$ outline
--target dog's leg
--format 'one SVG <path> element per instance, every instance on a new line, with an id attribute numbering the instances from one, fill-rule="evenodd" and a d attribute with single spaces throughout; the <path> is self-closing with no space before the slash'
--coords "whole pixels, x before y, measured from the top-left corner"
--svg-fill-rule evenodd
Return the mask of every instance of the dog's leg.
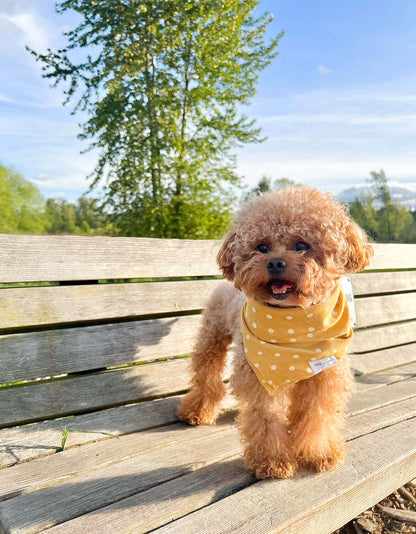
<path id="1" fill-rule="evenodd" d="M 230 296 L 235 295 L 235 289 L 227 284 L 214 293 L 204 313 L 202 325 L 192 357 L 192 368 L 191 391 L 182 400 L 177 412 L 179 419 L 192 425 L 207 424 L 214 424 L 220 410 L 220 403 L 226 392 L 225 386 L 222 379 L 222 375 L 226 361 L 227 351 L 232 339 L 231 335 L 227 329 L 226 304 L 229 300 Z"/>
<path id="2" fill-rule="evenodd" d="M 233 392 L 240 401 L 240 412 L 238 418 L 239 428 L 244 449 L 244 467 L 260 479 L 272 477 L 284 479 L 292 476 L 296 470 L 296 459 L 290 456 L 290 445 L 286 418 L 285 401 L 285 396 L 273 397 L 268 394 L 258 381 L 255 375 L 244 358 L 237 355 L 236 368 L 233 377 Z"/>
<path id="3" fill-rule="evenodd" d="M 345 454 L 345 442 L 341 435 L 345 420 L 345 410 L 347 401 L 353 388 L 353 379 L 348 364 L 347 357 L 344 357 L 337 366 L 325 370 L 309 379 L 298 382 L 292 389 L 290 417 L 290 429 L 292 440 L 293 453 L 302 467 L 315 469 L 318 473 L 328 470 L 343 462 Z"/>

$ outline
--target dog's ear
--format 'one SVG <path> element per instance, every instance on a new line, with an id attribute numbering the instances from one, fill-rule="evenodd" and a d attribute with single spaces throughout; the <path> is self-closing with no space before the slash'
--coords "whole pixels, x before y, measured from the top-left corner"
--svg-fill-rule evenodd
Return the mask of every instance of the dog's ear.
<path id="1" fill-rule="evenodd" d="M 350 219 L 348 222 L 345 234 L 347 255 L 345 266 L 344 264 L 345 273 L 350 273 L 359 272 L 365 269 L 370 263 L 371 258 L 374 254 L 374 249 L 368 242 L 367 235 L 355 222 Z"/>
<path id="2" fill-rule="evenodd" d="M 233 231 L 229 231 L 224 237 L 222 244 L 217 256 L 217 262 L 219 266 L 222 271 L 224 276 L 227 280 L 232 281 L 234 277 L 233 248 L 236 238 L 236 233 Z"/>

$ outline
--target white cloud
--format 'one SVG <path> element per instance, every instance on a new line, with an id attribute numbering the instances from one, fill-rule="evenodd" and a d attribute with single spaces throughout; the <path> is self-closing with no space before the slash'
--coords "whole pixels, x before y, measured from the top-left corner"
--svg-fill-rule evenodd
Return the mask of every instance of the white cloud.
<path id="1" fill-rule="evenodd" d="M 317 68 L 319 74 L 323 76 L 331 73 L 331 70 L 321 65 L 320 64 Z"/>
<path id="2" fill-rule="evenodd" d="M 46 21 L 36 13 L 24 12 L 9 14 L 2 12 L 0 15 L 0 32 L 2 36 L 0 43 L 0 53 L 7 55 L 16 55 L 23 51 L 26 45 L 38 51 L 45 51 L 50 44 L 50 28 Z"/>

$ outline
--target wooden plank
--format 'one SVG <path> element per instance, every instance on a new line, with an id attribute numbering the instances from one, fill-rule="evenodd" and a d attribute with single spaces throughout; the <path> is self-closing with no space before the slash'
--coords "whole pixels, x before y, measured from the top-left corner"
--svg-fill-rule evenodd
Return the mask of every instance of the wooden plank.
<path id="1" fill-rule="evenodd" d="M 110 439 L 109 434 L 117 436 L 156 428 L 178 422 L 176 411 L 181 395 L 166 398 L 85 414 L 16 427 L 0 429 L 0 469 L 53 454 L 60 451 L 63 428 L 73 431 L 69 433 L 66 445 L 66 450 L 86 444 Z M 237 405 L 234 397 L 227 395 L 221 403 L 222 409 L 229 410 Z M 234 417 L 234 410 L 219 417 L 218 424 L 222 425 L 227 417 Z"/>
<path id="2" fill-rule="evenodd" d="M 241 469 L 241 461 L 237 458 L 209 466 L 180 478 L 172 480 L 99 510 L 72 520 L 51 529 L 51 533 L 58 534 L 114 532 L 121 534 L 132 532 L 139 533 L 147 532 L 219 500 L 228 495 L 236 492 L 253 482 L 253 478 Z M 354 419 L 353 424 L 347 425 L 347 433 L 348 439 L 352 439 L 387 426 L 390 421 L 399 422 L 408 418 L 416 416 L 416 403 L 408 407 L 409 400 L 391 407 L 368 414 L 362 414 Z M 381 422 L 381 426 L 375 426 Z"/>
<path id="3" fill-rule="evenodd" d="M 412 244 L 383 244 L 373 243 L 374 253 L 369 269 L 375 270 L 384 269 L 416 269 L 416 247 Z"/>
<path id="4" fill-rule="evenodd" d="M 179 317 L 85 327 L 80 327 L 0 336 L 0 381 L 6 383 L 45 376 L 53 376 L 68 373 L 74 373 L 124 364 L 140 362 L 186 354 L 192 350 L 200 323 L 200 314 L 191 316 Z"/>
<path id="5" fill-rule="evenodd" d="M 368 375 L 356 376 L 355 379 L 356 391 L 367 391 L 385 386 L 391 384 L 402 381 L 410 380 L 416 376 L 416 364 L 414 363 L 409 364 L 381 371 L 378 373 Z"/>
<path id="6" fill-rule="evenodd" d="M 416 318 L 416 292 L 404 295 L 389 295 L 377 297 L 366 297 L 355 300 L 355 304 L 357 313 L 357 328 L 362 328 L 402 321 L 411 320 Z"/>
<path id="7" fill-rule="evenodd" d="M 64 428 L 74 431 L 68 434 L 66 450 L 93 442 L 109 439 L 104 433 L 118 436 L 177 422 L 176 409 L 180 396 L 175 396 L 122 407 L 65 418 L 0 430 L 0 469 L 13 465 L 56 453 L 61 449 L 61 441 Z"/>
<path id="8" fill-rule="evenodd" d="M 58 484 L 75 477 L 94 471 L 135 458 L 141 458 L 145 466 L 144 455 L 150 458 L 160 450 L 171 449 L 180 445 L 194 440 L 200 444 L 202 438 L 207 439 L 211 436 L 222 435 L 228 435 L 231 429 L 234 433 L 234 417 L 230 414 L 225 414 L 216 426 L 202 425 L 195 427 L 186 426 L 180 422 L 164 427 L 126 435 L 116 439 L 111 439 L 98 443 L 92 443 L 56 454 L 14 466 L 0 471 L 0 501 Z"/>
<path id="9" fill-rule="evenodd" d="M 85 471 L 98 468 L 108 463 L 120 461 L 125 458 L 173 443 L 196 438 L 229 428 L 234 424 L 234 414 L 229 412 L 220 417 L 216 426 L 185 427 L 181 424 L 171 425 L 167 427 L 128 435 L 119 440 L 111 440 L 103 444 L 95 443 L 80 448 L 74 446 L 98 438 L 90 434 L 70 434 L 69 442 L 74 448 L 51 458 L 45 458 L 8 469 L 0 472 L 0 500 L 23 492 L 30 491 L 32 486 L 39 487 L 50 485 L 54 481 L 70 478 L 71 473 L 78 475 Z M 371 412 L 373 421 L 370 425 L 367 420 L 367 432 L 380 428 L 380 417 L 373 414 L 375 410 L 404 401 L 411 401 L 406 413 L 409 418 L 409 408 L 416 409 L 416 396 L 415 379 L 385 387 L 381 395 L 379 390 L 355 394 L 349 406 L 349 417 L 356 416 L 365 412 Z M 108 420 L 98 417 L 84 421 L 80 424 L 64 421 L 60 422 L 62 430 L 66 425 L 72 429 L 115 433 L 120 435 L 120 424 L 115 424 L 114 415 L 118 415 L 123 421 L 122 426 L 124 432 L 143 427 L 144 422 L 134 421 L 135 426 L 127 424 L 126 418 L 135 414 L 148 419 L 147 425 L 153 415 L 155 424 L 162 421 L 156 410 L 167 409 L 172 422 L 176 420 L 172 404 L 164 405 L 169 399 L 155 403 L 147 403 L 148 407 L 136 406 L 133 412 L 129 407 L 124 408 L 124 414 L 119 410 L 111 417 L 111 411 L 106 414 Z M 27 432 L 32 443 L 36 437 L 43 437 L 34 427 L 21 428 L 21 433 Z M 54 446 L 55 452 L 60 444 L 60 434 L 56 432 L 52 435 L 55 439 Z M 354 437 L 354 422 L 349 424 L 349 438 Z M 402 418 L 406 412 L 402 411 Z M 41 466 L 48 466 L 47 470 Z M 22 442 L 29 443 L 27 439 Z"/>
<path id="10" fill-rule="evenodd" d="M 416 418 L 392 426 L 367 435 L 350 442 L 346 463 L 335 470 L 318 475 L 306 474 L 282 481 L 262 481 L 252 485 L 216 503 L 197 511 L 154 531 L 160 534 L 184 532 L 246 534 L 269 532 L 292 534 L 302 532 L 302 534 L 329 534 L 365 509 L 373 505 L 401 485 L 416 475 Z M 396 439 L 403 435 L 408 436 L 406 440 Z"/>
<path id="11" fill-rule="evenodd" d="M 348 410 L 349 416 L 356 416 L 362 413 L 376 410 L 376 409 L 411 399 L 416 409 L 416 376 L 414 378 L 396 383 L 388 384 L 383 387 L 367 390 L 357 391 L 351 399 L 348 405 Z"/>
<path id="12" fill-rule="evenodd" d="M 190 374 L 188 369 L 189 359 L 181 359 L 173 361 L 142 365 L 124 370 L 92 374 L 64 380 L 60 380 L 7 389 L 0 389 L 0 425 L 4 426 L 72 414 L 80 413 L 95 409 L 101 409 L 119 404 L 136 402 L 158 396 L 180 393 L 188 388 Z M 367 389 L 406 379 L 416 374 L 416 363 L 374 375 L 358 377 L 358 388 Z M 229 367 L 224 374 L 225 379 L 230 373 Z M 11 413 L 9 406 L 15 407 Z"/>
<path id="13" fill-rule="evenodd" d="M 409 344 L 416 341 L 416 321 L 409 321 L 409 322 L 378 327 L 354 332 L 354 335 L 351 347 L 352 351 L 357 353 L 368 352 L 404 344 Z"/>
<path id="14" fill-rule="evenodd" d="M 408 345 L 396 347 L 379 351 L 362 354 L 355 354 L 350 355 L 350 361 L 356 375 L 364 375 L 405 365 L 410 364 L 416 361 L 416 342 Z"/>
<path id="15" fill-rule="evenodd" d="M 42 459 L 34 462 L 26 463 L 4 471 L 0 473 L 0 488 L 4 488 L 2 492 L 2 499 L 53 485 L 58 493 L 61 486 L 56 489 L 55 483 L 65 483 L 70 487 L 79 480 L 83 473 L 95 472 L 116 462 L 123 462 L 137 455 L 142 459 L 147 454 L 159 467 L 160 459 L 157 451 L 161 450 L 165 456 L 169 457 L 170 449 L 164 454 L 166 445 L 175 449 L 188 445 L 190 439 L 196 440 L 195 447 L 204 448 L 204 444 L 201 440 L 202 436 L 209 437 L 214 433 L 221 432 L 221 442 L 228 442 L 229 438 L 234 435 L 234 431 L 231 427 L 233 418 L 226 415 L 217 427 L 202 426 L 198 427 L 185 427 L 179 424 L 149 432 L 125 436 L 120 440 L 111 440 L 101 444 L 96 443 L 85 447 L 74 449 L 47 459 Z M 361 420 L 361 429 L 365 427 L 367 432 L 372 432 L 379 427 L 381 421 L 387 424 L 392 422 L 380 415 L 380 411 L 373 411 L 366 421 Z M 412 405 L 395 406 L 393 414 L 395 421 L 410 417 L 416 409 L 416 404 L 413 398 Z M 356 423 L 359 419 L 352 418 L 348 426 L 348 439 L 356 438 Z M 101 481 L 108 477 L 102 476 Z M 72 476 L 76 477 L 72 483 Z M 393 407 L 389 407 L 390 413 Z M 234 455 L 235 451 L 229 451 Z"/>
<path id="16" fill-rule="evenodd" d="M 262 518 L 266 515 L 275 528 L 283 524 L 277 532 L 318 532 L 310 530 L 283 530 L 290 527 L 291 517 L 295 521 L 301 516 L 309 514 L 314 506 L 318 506 L 322 514 L 323 501 L 327 507 L 331 500 L 330 495 L 340 498 L 345 491 L 349 493 L 364 483 L 368 492 L 368 477 L 375 477 L 376 486 L 393 463 L 393 476 L 403 475 L 403 469 L 411 470 L 409 475 L 416 474 L 416 420 L 412 419 L 367 435 L 350 442 L 346 465 L 338 468 L 335 472 L 317 475 L 303 472 L 290 481 L 270 481 L 260 482 L 209 507 L 193 514 L 192 523 L 186 523 L 190 516 L 168 526 L 168 532 L 204 532 L 208 525 L 208 532 L 237 532 L 269 532 L 262 524 Z M 93 471 L 57 485 L 19 496 L 0 503 L 0 517 L 9 532 L 33 532 L 93 511 L 98 516 L 98 510 L 114 501 L 119 508 L 134 494 L 216 462 L 234 458 L 239 451 L 236 429 L 229 429 L 222 432 L 154 450 L 148 453 Z M 216 530 L 210 530 L 213 507 L 223 519 L 227 511 L 233 515 L 235 505 L 239 510 L 239 520 L 234 516 L 230 522 L 224 522 L 225 530 L 218 530 L 220 523 L 215 523 Z M 281 484 L 286 485 L 282 494 L 270 501 L 272 510 L 265 505 L 271 494 L 266 490 L 272 485 L 279 490 Z M 400 451 L 396 436 L 413 432 L 412 437 Z M 190 498 L 182 478 L 175 481 Z M 303 484 L 306 479 L 308 497 L 305 501 L 299 497 L 304 494 Z M 262 499 L 258 507 L 253 507 L 253 497 Z M 293 515 L 289 514 L 293 499 L 297 502 Z M 249 522 L 252 530 L 243 528 L 245 520 Z M 388 454 L 391 459 L 391 464 L 384 462 Z M 247 476 L 241 468 L 241 475 L 247 482 Z M 203 524 L 206 511 L 210 519 Z M 318 488 L 330 484 L 330 490 Z M 248 514 L 241 508 L 248 504 Z M 369 456 L 368 465 L 365 460 L 365 455 Z M 279 510 L 279 503 L 283 510 L 283 516 Z M 254 489 L 255 493 L 247 492 L 250 488 Z M 222 503 L 227 503 L 225 510 Z M 72 532 L 82 532 L 77 529 Z"/>
<path id="17" fill-rule="evenodd" d="M 154 486 L 163 481 L 181 476 L 194 470 L 237 454 L 241 448 L 235 428 L 222 431 L 179 444 L 169 445 L 151 451 L 76 477 L 67 484 L 63 483 L 34 492 L 18 496 L 0 503 L 0 516 L 3 529 L 11 533 L 35 532 L 55 525 L 119 500 Z"/>
<path id="18" fill-rule="evenodd" d="M 416 289 L 416 271 L 402 271 L 399 275 L 395 272 L 362 273 L 351 275 L 351 280 L 355 296 L 375 294 L 380 294 L 402 292 Z"/>
<path id="19" fill-rule="evenodd" d="M 63 380 L 59 380 L 27 386 L 7 389 L 0 389 L 0 425 L 4 426 L 54 417 L 93 410 L 125 403 L 133 403 L 143 399 L 149 399 L 153 397 L 177 393 L 187 389 L 189 377 L 187 358 L 154 364 L 141 365 L 128 369 L 94 374 Z M 9 406 L 13 406 L 12 412 Z"/>
<path id="20" fill-rule="evenodd" d="M 215 259 L 219 246 L 219 241 L 139 238 L 85 237 L 75 236 L 46 236 L 0 235 L 0 283 L 82 280 L 172 277 L 220 275 Z"/>
<path id="21" fill-rule="evenodd" d="M 223 284 L 223 280 L 196 280 L 194 281 L 87 285 L 2 289 L 0 304 L 0 329 L 8 329 L 90 321 L 111 320 L 119 318 L 133 318 L 149 315 L 201 310 L 205 305 L 210 294 L 219 284 Z"/>

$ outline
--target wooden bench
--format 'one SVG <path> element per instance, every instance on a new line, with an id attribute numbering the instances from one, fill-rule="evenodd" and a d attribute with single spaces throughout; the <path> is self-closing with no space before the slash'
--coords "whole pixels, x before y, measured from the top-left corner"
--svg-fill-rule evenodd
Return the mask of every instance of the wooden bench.
<path id="1" fill-rule="evenodd" d="M 5 236 L 0 236 L 0 429 L 0 532 L 31 533 L 47 529 L 51 533 L 131 532 L 186 533 L 264 533 L 329 534 L 403 484 L 416 477 L 416 245 L 376 245 L 371 271 L 352 276 L 358 319 L 351 359 L 357 378 L 357 390 L 350 404 L 347 428 L 348 456 L 345 465 L 325 474 L 301 473 L 287 481 L 257 481 L 243 470 L 233 410 L 224 412 L 216 426 L 188 427 L 176 420 L 176 405 L 188 386 L 188 359 L 206 297 L 221 280 L 215 261 L 218 242 L 95 237 Z M 64 428 L 68 431 L 65 451 L 60 450 Z"/>

